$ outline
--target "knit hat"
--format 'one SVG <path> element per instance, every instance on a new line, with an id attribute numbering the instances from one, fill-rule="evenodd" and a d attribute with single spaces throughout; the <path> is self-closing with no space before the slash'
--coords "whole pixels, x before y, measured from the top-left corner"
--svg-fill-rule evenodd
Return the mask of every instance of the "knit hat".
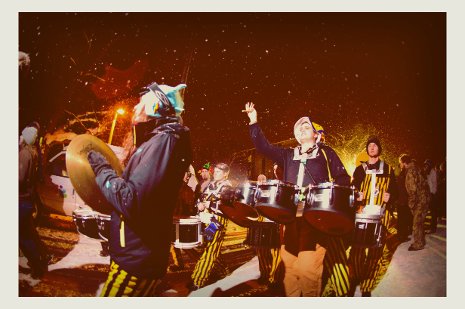
<path id="1" fill-rule="evenodd" d="M 378 147 L 378 156 L 381 155 L 382 149 L 382 147 L 380 141 L 377 136 L 370 136 L 367 141 L 366 146 L 366 151 L 368 154 L 368 145 L 371 143 L 375 143 Z"/>
<path id="2" fill-rule="evenodd" d="M 35 127 L 31 127 L 29 126 L 25 128 L 24 128 L 21 135 L 26 143 L 29 145 L 31 145 L 35 143 L 38 133 L 37 129 Z"/>
<path id="3" fill-rule="evenodd" d="M 316 130 L 314 125 L 311 121 L 309 117 L 302 117 L 298 120 L 297 120 L 294 126 L 294 135 L 298 143 L 301 144 L 300 135 L 299 133 L 300 127 L 302 124 L 307 122 L 308 123 L 312 126 L 313 131 L 316 133 L 318 133 L 318 136 L 316 142 L 317 143 L 320 141 L 321 137 L 321 133 L 320 133 Z"/>
<path id="4" fill-rule="evenodd" d="M 160 118 L 170 116 L 179 116 L 184 109 L 184 103 L 179 91 L 182 89 L 188 87 L 184 84 L 180 84 L 175 87 L 164 85 L 159 85 L 154 82 L 143 88 L 141 94 L 140 92 L 141 98 L 140 103 L 134 107 L 135 113 L 137 115 L 143 111 L 148 117 Z"/>

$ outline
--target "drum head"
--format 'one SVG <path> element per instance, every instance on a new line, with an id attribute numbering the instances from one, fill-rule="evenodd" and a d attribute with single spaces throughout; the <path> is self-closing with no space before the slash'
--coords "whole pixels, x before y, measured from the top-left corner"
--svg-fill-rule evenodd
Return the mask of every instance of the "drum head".
<path id="1" fill-rule="evenodd" d="M 283 224 L 287 224 L 292 222 L 295 218 L 295 209 L 292 211 L 288 209 L 283 208 L 279 208 L 274 205 L 258 205 L 260 206 L 256 206 L 256 208 L 260 214 L 269 219 L 277 223 Z"/>
<path id="2" fill-rule="evenodd" d="M 354 221 L 353 217 L 352 220 L 346 216 L 342 216 L 341 213 L 322 210 L 313 210 L 304 212 L 304 218 L 315 228 L 325 233 L 332 235 L 338 236 L 343 235 L 348 233 L 353 230 L 354 225 Z"/>

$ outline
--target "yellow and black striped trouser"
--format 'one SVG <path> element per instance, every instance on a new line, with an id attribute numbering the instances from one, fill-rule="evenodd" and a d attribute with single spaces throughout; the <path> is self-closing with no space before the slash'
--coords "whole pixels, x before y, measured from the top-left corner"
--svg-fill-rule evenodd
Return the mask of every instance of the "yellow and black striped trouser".
<path id="1" fill-rule="evenodd" d="M 119 297 L 123 296 L 140 297 L 155 296 L 155 290 L 162 280 L 156 279 L 143 279 L 133 276 L 120 268 L 121 267 L 112 260 L 110 266 L 110 271 L 104 286 L 100 294 L 101 297 Z"/>
<path id="2" fill-rule="evenodd" d="M 257 247 L 256 250 L 259 262 L 259 268 L 261 276 L 266 277 L 269 283 L 274 283 L 278 281 L 278 267 L 280 266 L 281 260 L 280 250 L 280 246 L 275 248 L 271 247 Z M 265 217 L 259 215 L 257 222 L 265 222 Z M 276 224 L 271 222 L 270 222 L 270 224 Z M 277 236 L 279 240 L 279 233 Z"/>
<path id="3" fill-rule="evenodd" d="M 217 216 L 217 219 L 223 228 L 217 231 L 214 236 L 212 240 L 208 242 L 204 251 L 197 263 L 191 277 L 194 284 L 202 288 L 206 283 L 213 271 L 226 273 L 226 267 L 220 256 L 221 252 L 221 248 L 223 243 L 226 232 L 227 227 L 229 220 L 221 216 Z"/>
<path id="4" fill-rule="evenodd" d="M 281 262 L 280 248 L 257 247 L 256 250 L 259 262 L 260 275 L 266 277 L 270 283 L 274 283 L 278 281 L 277 279 L 278 269 Z"/>
<path id="5" fill-rule="evenodd" d="M 395 251 L 385 242 L 383 245 L 377 248 L 357 248 L 353 247 L 350 249 L 349 262 L 351 273 L 351 279 L 355 282 L 360 282 L 360 292 L 372 292 L 377 286 L 387 271 L 390 262 Z M 382 219 L 383 228 L 387 228 L 387 234 L 392 235 L 397 233 L 393 220 L 389 211 L 385 211 L 385 215 Z M 389 238 L 388 241 L 393 238 Z"/>
<path id="6" fill-rule="evenodd" d="M 323 296 L 329 296 L 324 293 L 328 291 L 328 289 L 333 291 L 337 296 L 348 296 L 351 286 L 350 287 L 349 269 L 347 255 L 344 243 L 342 237 L 335 236 L 331 236 L 329 239 L 324 260 L 324 266 L 328 273 L 328 281 L 327 286 L 323 292 Z"/>

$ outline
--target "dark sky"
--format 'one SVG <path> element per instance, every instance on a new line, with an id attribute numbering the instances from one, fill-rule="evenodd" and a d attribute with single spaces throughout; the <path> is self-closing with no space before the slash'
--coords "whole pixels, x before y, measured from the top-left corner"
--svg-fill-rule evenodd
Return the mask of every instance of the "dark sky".
<path id="1" fill-rule="evenodd" d="M 326 129 L 328 139 L 356 139 L 365 130 L 378 135 L 387 153 L 396 158 L 402 152 L 409 152 L 422 161 L 427 157 L 440 162 L 446 155 L 446 13 L 57 13 L 19 13 L 19 49 L 31 55 L 31 66 L 20 74 L 19 95 L 20 127 L 34 118 L 51 125 L 53 119 L 64 116 L 64 110 L 76 113 L 105 108 L 133 96 L 140 87 L 154 81 L 174 86 L 182 82 L 187 83 L 185 123 L 192 131 L 196 167 L 205 161 L 229 161 L 233 152 L 252 147 L 247 128 L 248 118 L 241 112 L 246 101 L 254 101 L 261 125 L 270 142 L 278 142 L 293 137 L 293 125 L 298 118 L 307 115 Z M 107 80 L 114 77 L 113 84 Z"/>

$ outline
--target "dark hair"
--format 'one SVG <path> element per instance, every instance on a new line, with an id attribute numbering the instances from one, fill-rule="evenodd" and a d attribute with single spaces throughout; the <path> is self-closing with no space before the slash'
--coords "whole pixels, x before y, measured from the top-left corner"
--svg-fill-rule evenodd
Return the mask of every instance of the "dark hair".
<path id="1" fill-rule="evenodd" d="M 225 172 L 225 173 L 229 173 L 230 169 L 228 165 L 224 163 L 217 163 L 215 166 L 215 168 L 217 168 Z"/>
<path id="2" fill-rule="evenodd" d="M 407 154 L 401 154 L 399 158 L 402 163 L 406 164 L 410 164 L 412 162 L 412 158 Z"/>

